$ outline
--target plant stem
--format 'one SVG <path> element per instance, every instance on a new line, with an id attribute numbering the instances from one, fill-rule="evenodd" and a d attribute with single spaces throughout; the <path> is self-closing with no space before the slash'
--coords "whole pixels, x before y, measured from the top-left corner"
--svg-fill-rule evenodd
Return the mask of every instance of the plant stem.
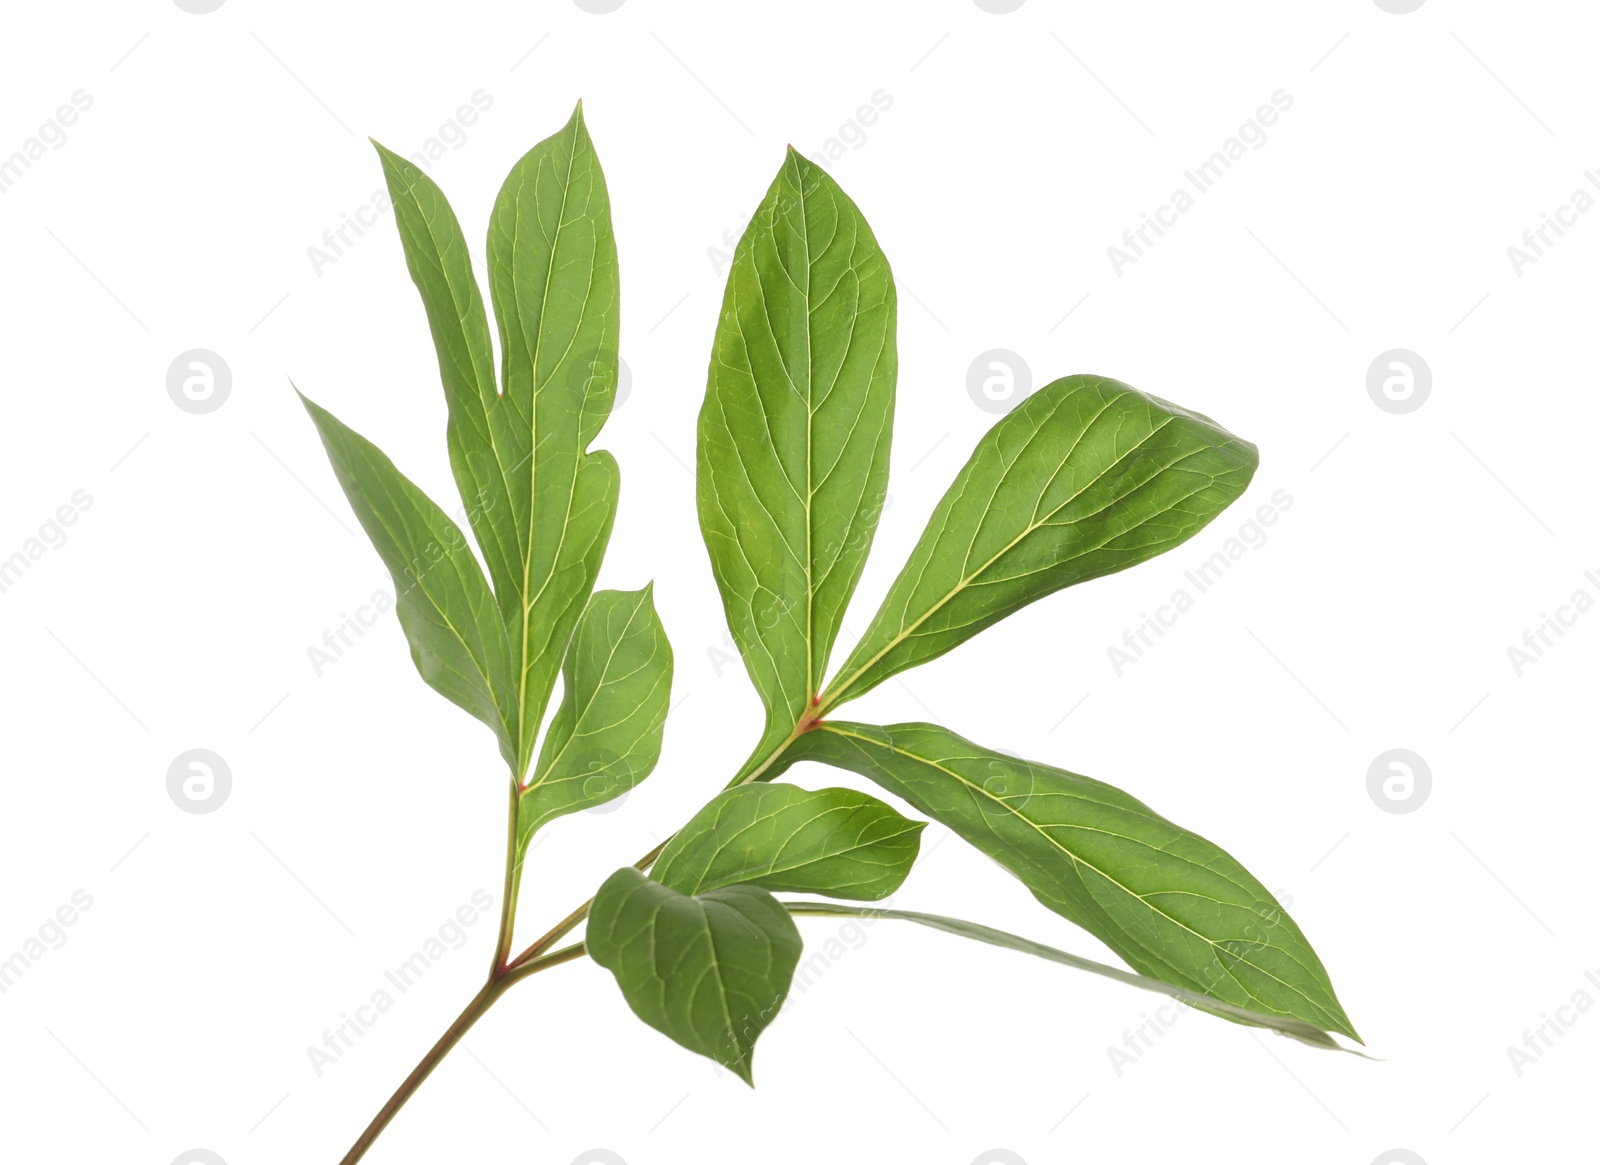
<path id="1" fill-rule="evenodd" d="M 395 1092 L 339 1164 L 356 1165 L 391 1120 L 442 1059 L 510 986 L 537 972 L 575 960 L 587 953 L 585 943 L 579 942 L 552 952 L 549 948 L 586 920 L 595 900 L 590 898 L 515 958 L 509 959 L 515 920 L 515 908 L 521 878 L 516 852 L 520 782 L 513 776 L 511 782 L 505 884 L 497 946 L 489 978 L 484 987 Z M 800 734 L 814 727 L 819 719 L 815 712 L 802 717 L 793 734 L 739 784 L 756 780 Z M 671 841 L 671 835 L 634 863 L 636 869 L 647 871 Z"/>
<path id="2" fill-rule="evenodd" d="M 522 968 L 538 958 L 586 919 L 593 905 L 594 899 L 590 898 L 544 935 L 539 938 L 508 964 L 509 969 Z M 745 777 L 734 782 L 728 788 L 756 781 L 801 734 L 820 724 L 820 713 L 815 707 L 802 716 L 794 731 L 758 766 Z M 635 868 L 646 872 L 675 836 L 675 832 L 633 864 Z"/>
<path id="3" fill-rule="evenodd" d="M 580 941 L 529 962 L 508 968 L 505 978 L 508 983 L 513 983 L 540 971 L 572 961 L 587 954 L 586 942 Z"/>
<path id="4" fill-rule="evenodd" d="M 586 954 L 585 943 L 579 942 L 513 969 L 503 968 L 493 975 L 391 1096 L 341 1161 L 340 1165 L 353 1165 L 360 1160 L 393 1118 L 444 1058 L 471 1028 L 512 985 L 533 974 L 574 960 Z"/>
<path id="5" fill-rule="evenodd" d="M 520 865 L 516 859 L 518 831 L 518 811 L 521 793 L 520 782 L 513 771 L 510 780 L 510 798 L 507 829 L 507 849 L 501 914 L 496 947 L 490 973 L 491 982 L 505 969 L 510 955 L 515 924 L 516 906 L 520 884 Z"/>
<path id="6" fill-rule="evenodd" d="M 489 980 L 402 1083 L 363 1132 L 342 1160 L 340 1165 L 356 1165 L 400 1109 L 445 1056 L 509 986 L 509 982 L 502 976 Z"/>
<path id="7" fill-rule="evenodd" d="M 593 905 L 594 899 L 590 898 L 544 935 L 537 940 L 509 963 L 509 970 L 519 970 L 528 966 L 558 941 L 586 919 Z M 664 850 L 674 833 L 634 863 L 635 868 L 645 872 Z"/>

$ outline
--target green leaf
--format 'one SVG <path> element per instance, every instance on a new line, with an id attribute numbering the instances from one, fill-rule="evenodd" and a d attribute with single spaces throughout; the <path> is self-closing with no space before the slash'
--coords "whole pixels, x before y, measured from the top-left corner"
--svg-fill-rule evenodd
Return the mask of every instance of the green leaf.
<path id="1" fill-rule="evenodd" d="M 608 192 L 579 104 L 566 128 L 536 146 L 513 167 L 496 200 L 489 227 L 488 270 L 501 346 L 504 426 L 516 443 L 496 450 L 513 482 L 512 521 L 522 566 L 508 593 L 500 593 L 522 696 L 521 753 L 529 758 L 568 641 L 590 595 L 615 516 L 620 477 L 614 460 L 606 451 L 586 452 L 612 408 L 618 375 L 619 279 Z"/>
<path id="2" fill-rule="evenodd" d="M 1107 378 L 1080 375 L 1059 379 L 1034 394 L 990 428 L 944 496 L 878 613 L 821 700 L 821 711 L 860 695 L 896 673 L 943 654 L 1014 611 L 1061 588 L 1127 568 L 1183 543 L 1242 494 L 1257 467 L 1257 449 L 1205 419 Z"/>
<path id="3" fill-rule="evenodd" d="M 516 702 L 511 685 L 511 651 L 489 587 L 462 530 L 376 447 L 302 394 L 301 400 L 316 425 L 336 475 L 354 511 L 392 577 L 396 592 L 396 609 L 418 671 L 431 687 L 494 729 L 507 763 L 514 763 Z"/>
<path id="4" fill-rule="evenodd" d="M 652 586 L 632 592 L 602 590 L 593 594 L 568 648 L 563 673 L 564 696 L 544 740 L 534 774 L 519 799 L 519 855 L 540 826 L 557 817 L 609 801 L 648 777 L 659 759 L 664 724 L 669 705 L 673 668 L 671 648 L 652 601 Z"/>
<path id="5" fill-rule="evenodd" d="M 942 823 L 1010 870 L 1049 908 L 1091 932 L 1138 972 L 1257 1012 L 1296 1019 L 1358 1039 L 1319 960 L 1299 928 L 1265 888 L 1222 848 L 1158 816 L 1144 804 L 1111 786 L 1066 771 L 992 752 L 936 725 L 906 724 L 883 727 L 826 721 L 802 736 L 790 753 L 797 759 L 821 759 L 868 777 Z"/>
<path id="6" fill-rule="evenodd" d="M 497 455 L 497 444 L 510 449 L 523 443 L 505 430 L 509 416 L 500 406 L 485 306 L 458 220 L 441 190 L 419 167 L 375 141 L 410 274 L 421 295 L 438 358 L 441 380 L 448 404 L 447 447 L 458 488 L 468 507 L 467 514 L 497 589 L 512 591 L 520 576 L 522 556 L 511 521 L 513 488 L 509 467 Z"/>
<path id="7" fill-rule="evenodd" d="M 809 791 L 792 785 L 760 783 L 729 788 L 706 805 L 670 841 L 653 868 L 650 876 L 681 893 L 692 894 L 744 882 L 775 891 L 807 892 L 860 900 L 878 900 L 894 892 L 903 882 L 917 856 L 924 823 L 909 820 L 878 799 L 850 789 L 837 788 Z"/>
<path id="8" fill-rule="evenodd" d="M 526 773 L 564 651 L 592 590 L 614 519 L 619 485 L 616 463 L 606 451 L 587 451 L 611 410 L 618 372 L 619 280 L 608 194 L 579 106 L 564 130 L 538 144 L 513 167 L 497 199 L 490 221 L 487 265 L 503 360 L 497 389 L 484 304 L 456 218 L 438 187 L 410 162 L 378 146 L 407 261 L 430 321 L 449 409 L 447 435 L 452 466 L 490 575 L 510 646 L 512 682 L 520 697 L 511 721 L 517 741 L 512 767 L 519 778 Z"/>
<path id="9" fill-rule="evenodd" d="M 1014 934 L 972 922 L 941 915 L 873 907 L 855 907 L 837 903 L 782 900 L 792 916 L 851 917 L 907 921 L 961 937 L 1026 954 L 1099 975 L 1139 989 L 1162 994 L 1186 1004 L 1246 1024 L 1270 1029 L 1314 1047 L 1349 1052 L 1318 1027 L 1301 1021 L 1250 1011 L 1202 994 L 1065 952 Z"/>
<path id="10" fill-rule="evenodd" d="M 629 1006 L 644 1021 L 688 1049 L 716 1060 L 750 1083 L 753 1045 L 784 1003 L 802 948 L 802 939 L 789 913 L 768 891 L 752 886 L 732 886 L 694 896 L 685 895 L 647 878 L 635 868 L 625 867 L 612 874 L 595 894 L 585 941 L 593 960 L 613 973 Z"/>
<path id="11" fill-rule="evenodd" d="M 792 149 L 734 252 L 698 427 L 698 513 L 730 629 L 766 710 L 766 729 L 746 771 L 790 735 L 817 696 L 845 608 L 858 580 L 884 503 L 897 367 L 895 340 L 896 296 L 890 268 L 860 211 L 827 174 Z"/>

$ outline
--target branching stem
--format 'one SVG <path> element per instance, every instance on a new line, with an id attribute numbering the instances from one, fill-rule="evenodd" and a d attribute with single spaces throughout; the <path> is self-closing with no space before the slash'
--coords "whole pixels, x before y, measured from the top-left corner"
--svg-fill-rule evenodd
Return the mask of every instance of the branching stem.
<path id="1" fill-rule="evenodd" d="M 591 897 L 514 958 L 510 958 L 521 872 L 517 852 L 520 783 L 513 774 L 508 817 L 506 867 L 500 924 L 494 960 L 485 985 L 401 1084 L 345 1156 L 339 1165 L 356 1165 L 409 1098 L 466 1033 L 512 985 L 536 973 L 577 959 L 588 953 L 583 941 L 552 951 L 556 943 L 585 921 L 594 903 Z M 748 783 L 760 778 L 798 736 L 820 722 L 814 708 L 801 718 L 794 732 L 760 765 L 737 784 Z M 641 871 L 649 870 L 671 840 L 671 835 L 633 864 Z"/>

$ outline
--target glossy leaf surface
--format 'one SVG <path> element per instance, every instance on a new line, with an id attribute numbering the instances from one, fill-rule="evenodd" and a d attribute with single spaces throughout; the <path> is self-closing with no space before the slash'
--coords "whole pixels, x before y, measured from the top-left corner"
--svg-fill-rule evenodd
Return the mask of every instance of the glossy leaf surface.
<path id="1" fill-rule="evenodd" d="M 1126 793 L 1102 782 L 991 751 L 937 725 L 903 724 L 884 727 L 830 721 L 803 735 L 793 752 L 803 758 L 824 760 L 868 777 L 948 827 L 1013 873 L 1049 908 L 1091 932 L 1139 973 L 1255 1011 L 1296 1019 L 1357 1039 L 1318 957 L 1295 923 L 1266 889 L 1223 849 L 1163 818 Z"/>
<path id="2" fill-rule="evenodd" d="M 610 876 L 597 892 L 590 915 L 586 944 L 595 961 L 612 972 L 628 1004 L 641 1019 L 688 1049 L 716 1060 L 752 1084 L 751 1058 L 756 1039 L 777 1014 L 786 998 L 803 943 L 789 912 L 767 891 L 751 886 L 732 886 L 695 896 L 681 894 L 627 866 Z"/>
<path id="3" fill-rule="evenodd" d="M 699 420 L 697 493 L 701 526 L 732 634 L 765 708 L 767 724 L 752 761 L 767 755 L 791 733 L 817 693 L 850 596 L 859 579 L 885 497 L 896 371 L 894 282 L 886 261 L 860 211 L 825 172 L 792 149 L 735 250 L 713 349 L 705 399 Z"/>
<path id="4" fill-rule="evenodd" d="M 579 108 L 561 131 L 535 146 L 513 167 L 497 198 L 490 222 L 487 268 L 501 347 L 501 373 L 496 384 L 486 313 L 457 220 L 437 186 L 410 161 L 378 147 L 407 260 L 427 311 L 449 408 L 448 441 L 453 469 L 490 574 L 511 650 L 511 677 L 518 695 L 515 774 L 526 773 L 566 645 L 592 590 L 615 515 L 619 486 L 618 466 L 608 452 L 588 450 L 613 405 L 618 368 L 619 276 L 606 184 Z"/>
<path id="5" fill-rule="evenodd" d="M 578 624 L 564 662 L 564 696 L 545 738 L 533 775 L 519 798 L 519 848 L 524 849 L 536 830 L 554 818 L 613 800 L 649 775 L 659 758 L 673 675 L 673 654 L 652 600 L 652 587 L 632 592 L 596 591 Z"/>
<path id="6" fill-rule="evenodd" d="M 516 710 L 509 645 L 490 590 L 465 535 L 447 515 L 395 467 L 377 447 L 302 395 L 301 399 L 316 426 L 341 487 L 394 582 L 397 612 L 418 671 L 429 685 L 494 730 L 508 763 L 514 761 Z"/>
<path id="7" fill-rule="evenodd" d="M 823 697 L 823 709 L 856 697 L 896 673 L 945 653 L 1021 607 L 1065 587 L 1133 566 L 1188 540 L 1244 492 L 1257 466 L 1257 449 L 1208 420 L 1104 377 L 1072 375 L 1043 387 L 991 427 L 947 491 L 882 606 Z"/>
<path id="8" fill-rule="evenodd" d="M 651 877 L 682 893 L 692 894 L 733 884 L 749 883 L 775 891 L 808 892 L 849 899 L 878 900 L 896 891 L 916 860 L 924 822 L 911 821 L 877 798 L 849 789 L 833 788 L 811 791 L 787 784 L 758 783 L 739 786 L 720 793 L 673 837 L 651 871 Z"/>
<path id="9" fill-rule="evenodd" d="M 1030 955 L 1097 975 L 1143 990 L 1153 992 L 1244 1024 L 1270 1029 L 1309 1045 L 1330 1050 L 1345 1050 L 1321 1028 L 1303 1021 L 1257 1013 L 1168 983 L 1075 955 L 1011 933 L 966 920 L 921 912 L 871 907 L 855 907 L 840 903 L 783 900 L 783 904 L 795 917 L 855 917 L 870 921 L 885 920 L 907 921 L 963 938 Z"/>

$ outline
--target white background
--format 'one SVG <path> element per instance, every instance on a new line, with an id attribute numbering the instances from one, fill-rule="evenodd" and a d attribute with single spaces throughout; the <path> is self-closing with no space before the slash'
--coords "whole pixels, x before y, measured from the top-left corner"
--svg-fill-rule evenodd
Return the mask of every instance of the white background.
<path id="1" fill-rule="evenodd" d="M 830 169 L 868 216 L 900 282 L 900 381 L 889 508 L 846 626 L 863 627 L 949 479 L 992 419 L 967 395 L 967 365 L 991 347 L 1021 353 L 1039 385 L 1067 372 L 1103 372 L 1212 416 L 1262 448 L 1257 481 L 1237 507 L 1172 555 L 1046 600 L 853 707 L 860 719 L 937 719 L 980 741 L 1116 783 L 1226 847 L 1291 903 L 1377 1062 L 1316 1051 L 1189 1013 L 1119 1075 L 1107 1053 L 1157 1000 L 1073 971 L 891 922 L 863 931 L 761 1039 L 754 1092 L 633 1019 L 608 975 L 584 961 L 519 985 L 427 1083 L 368 1160 L 594 1162 L 1217 1160 L 1367 1164 L 1403 1147 L 1428 1164 L 1578 1157 L 1569 1145 L 1592 1094 L 1600 1013 L 1588 1011 L 1519 1076 L 1506 1051 L 1573 997 L 1600 962 L 1592 895 L 1597 614 L 1586 615 L 1519 677 L 1506 651 L 1600 570 L 1593 506 L 1595 264 L 1600 215 L 1584 217 L 1518 275 L 1506 251 L 1600 166 L 1589 6 L 1430 2 L 1397 16 L 1371 3 L 1027 4 L 997 16 L 968 1 L 627 4 L 594 16 L 565 1 L 444 5 L 231 0 L 209 16 L 146 0 L 9 10 L 0 157 L 22 146 L 80 88 L 94 104 L 0 199 L 6 403 L 0 434 L 0 558 L 19 550 L 77 489 L 93 503 L 0 599 L 7 760 L 0 828 L 0 958 L 19 948 L 80 888 L 94 903 L 0 1000 L 0 1160 L 166 1164 L 198 1145 L 231 1164 L 333 1162 L 483 979 L 493 939 L 487 918 L 335 1064 L 316 1075 L 306 1054 L 479 888 L 499 895 L 504 777 L 490 734 L 419 682 L 391 616 L 318 677 L 306 651 L 388 581 L 343 500 L 289 379 L 378 443 L 418 482 L 454 509 L 435 359 L 389 215 L 318 273 L 306 251 L 381 188 L 367 134 L 408 153 L 482 89 L 494 103 L 433 168 L 478 254 L 500 178 L 581 99 L 612 191 L 632 392 L 601 435 L 623 466 L 623 499 L 601 585 L 655 588 L 677 655 L 676 707 L 658 772 L 613 812 L 562 819 L 529 861 L 521 936 L 536 935 L 718 790 L 756 737 L 759 704 L 729 649 L 693 510 L 693 427 L 723 282 L 707 250 L 735 236 L 792 143 L 813 153 L 881 89 L 891 106 Z M 975 917 L 1090 956 L 1105 952 L 936 825 L 896 905 Z M 1120 678 L 1106 653 L 1278 489 L 1294 501 L 1260 544 Z M 1117 275 L 1105 253 L 1280 88 L 1294 105 L 1146 255 Z M 168 764 L 192 747 L 225 757 L 234 787 L 216 813 L 180 813 L 165 791 Z M 1432 396 L 1407 416 L 1377 408 L 1365 383 L 1374 356 L 1400 346 L 1431 366 Z M 207 416 L 180 411 L 165 391 L 168 364 L 192 347 L 226 359 L 232 394 Z M 1426 758 L 1433 792 L 1414 813 L 1385 813 L 1367 793 L 1367 766 L 1391 747 Z M 813 954 L 840 930 L 816 919 L 801 924 Z M 857 781 L 802 768 L 801 783 Z"/>

